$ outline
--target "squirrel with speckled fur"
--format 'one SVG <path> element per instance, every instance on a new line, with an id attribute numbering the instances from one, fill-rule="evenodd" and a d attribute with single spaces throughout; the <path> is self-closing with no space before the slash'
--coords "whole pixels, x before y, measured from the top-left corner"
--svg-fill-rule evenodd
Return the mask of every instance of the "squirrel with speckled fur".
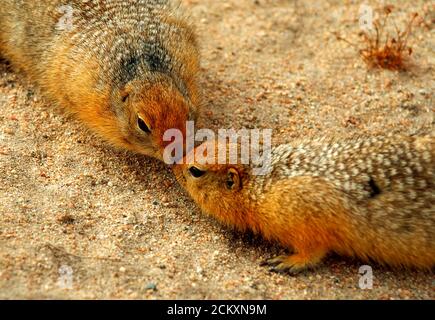
<path id="1" fill-rule="evenodd" d="M 168 129 L 178 129 L 185 134 L 185 122 L 196 118 L 200 101 L 197 77 L 199 70 L 199 55 L 196 38 L 191 26 L 178 7 L 168 0 L 151 0 L 127 1 L 117 0 L 63 1 L 59 0 L 39 1 L 3 0 L 0 9 L 0 55 L 9 60 L 14 67 L 25 72 L 40 87 L 47 98 L 64 108 L 66 112 L 76 117 L 95 133 L 114 146 L 162 159 L 163 149 L 168 143 L 163 140 L 163 134 Z"/>
<path id="2" fill-rule="evenodd" d="M 270 156 L 270 172 L 264 175 L 252 175 L 253 164 L 216 164 L 220 148 L 226 148 L 228 153 L 235 144 L 208 142 L 185 157 L 192 160 L 196 150 L 200 150 L 202 157 L 217 157 L 209 164 L 197 161 L 173 167 L 178 180 L 203 210 L 225 224 L 241 230 L 251 230 L 292 250 L 292 255 L 280 256 L 267 261 L 274 271 L 296 273 L 316 265 L 331 251 L 344 255 L 398 267 L 431 269 L 435 263 L 435 143 L 434 137 L 378 136 L 374 137 L 357 137 L 346 139 L 324 139 L 302 140 L 273 147 Z"/>

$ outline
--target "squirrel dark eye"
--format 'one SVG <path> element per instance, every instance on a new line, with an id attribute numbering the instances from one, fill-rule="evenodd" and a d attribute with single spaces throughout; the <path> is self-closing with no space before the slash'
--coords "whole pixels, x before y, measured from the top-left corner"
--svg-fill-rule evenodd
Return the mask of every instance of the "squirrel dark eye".
<path id="1" fill-rule="evenodd" d="M 144 120 L 139 117 L 138 118 L 138 126 L 142 131 L 146 133 L 150 133 L 151 131 L 144 121 Z"/>
<path id="2" fill-rule="evenodd" d="M 127 93 L 126 95 L 122 96 L 121 101 L 122 99 L 123 104 L 124 103 L 128 100 L 129 96 Z"/>
<path id="3" fill-rule="evenodd" d="M 228 169 L 227 178 L 225 182 L 226 188 L 229 190 L 238 190 L 238 189 L 240 186 L 240 178 L 238 172 L 233 168 Z"/>
<path id="4" fill-rule="evenodd" d="M 189 168 L 189 171 L 192 176 L 196 178 L 198 178 L 204 175 L 206 172 L 201 170 L 196 167 L 193 166 Z"/>

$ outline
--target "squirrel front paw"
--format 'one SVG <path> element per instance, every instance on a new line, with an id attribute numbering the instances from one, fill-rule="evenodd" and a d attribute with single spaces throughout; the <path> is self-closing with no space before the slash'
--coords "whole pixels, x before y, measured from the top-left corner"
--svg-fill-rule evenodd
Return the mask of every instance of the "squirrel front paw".
<path id="1" fill-rule="evenodd" d="M 271 267 L 270 271 L 274 272 L 283 273 L 287 273 L 295 275 L 301 272 L 312 268 L 318 264 L 323 258 L 326 254 L 326 251 L 320 250 L 313 253 L 296 253 L 288 256 L 284 255 L 279 256 L 265 261 L 262 265 L 266 265 Z"/>

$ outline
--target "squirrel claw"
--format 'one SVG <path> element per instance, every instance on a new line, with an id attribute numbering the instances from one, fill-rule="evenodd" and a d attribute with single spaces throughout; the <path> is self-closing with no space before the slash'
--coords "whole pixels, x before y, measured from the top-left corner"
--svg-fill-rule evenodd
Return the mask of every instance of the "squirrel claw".
<path id="1" fill-rule="evenodd" d="M 270 266 L 269 271 L 272 272 L 282 274 L 290 274 L 294 275 L 298 273 L 303 270 L 305 269 L 303 268 L 299 268 L 291 264 L 287 263 L 289 256 L 286 256 L 282 255 L 262 262 L 261 265 L 264 266 Z"/>
<path id="2" fill-rule="evenodd" d="M 294 254 L 289 256 L 280 256 L 264 261 L 261 265 L 266 265 L 271 267 L 268 271 L 279 273 L 285 273 L 289 274 L 294 275 L 298 274 L 312 267 L 320 261 L 323 253 L 318 255 L 312 256 L 306 256 L 298 254 Z"/>
<path id="3" fill-rule="evenodd" d="M 289 257 L 287 256 L 282 255 L 271 259 L 268 259 L 264 261 L 259 265 L 264 266 L 270 266 L 274 267 L 280 264 L 286 259 Z"/>
<path id="4" fill-rule="evenodd" d="M 307 270 L 304 268 L 300 268 L 293 266 L 286 265 L 285 263 L 282 263 L 269 269 L 270 272 L 272 272 L 280 274 L 284 274 L 295 275 L 301 273 L 301 272 Z"/>

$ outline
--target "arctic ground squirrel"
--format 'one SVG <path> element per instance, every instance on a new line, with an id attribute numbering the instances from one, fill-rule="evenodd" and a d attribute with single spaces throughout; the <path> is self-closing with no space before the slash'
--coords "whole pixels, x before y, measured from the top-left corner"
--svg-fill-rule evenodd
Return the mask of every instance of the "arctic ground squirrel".
<path id="1" fill-rule="evenodd" d="M 200 95 L 197 82 L 199 67 L 199 55 L 197 41 L 191 26 L 177 4 L 167 0 L 141 0 L 135 1 L 113 0 L 71 0 L 67 1 L 57 0 L 39 1 L 3 0 L 0 9 L 0 55 L 9 60 L 14 67 L 25 72 L 42 90 L 46 97 L 59 105 L 112 145 L 162 159 L 162 151 L 168 142 L 163 141 L 163 132 L 174 127 L 184 133 L 186 120 L 195 119 L 200 103 Z"/>
<path id="2" fill-rule="evenodd" d="M 276 241 L 293 251 L 291 255 L 277 257 L 266 261 L 275 271 L 295 273 L 316 265 L 331 251 L 344 255 L 398 267 L 432 268 L 435 263 L 435 139 L 431 137 L 376 136 L 342 139 L 329 139 L 301 140 L 272 147 L 270 157 L 270 172 L 264 175 L 252 175 L 252 164 L 201 164 L 196 162 L 179 165 L 173 168 L 178 180 L 202 209 L 225 224 L 243 231 L 249 229 L 269 240 Z M 217 157 L 219 147 L 228 152 L 235 144 L 207 142 L 208 146 L 202 146 L 201 153 Z"/>

